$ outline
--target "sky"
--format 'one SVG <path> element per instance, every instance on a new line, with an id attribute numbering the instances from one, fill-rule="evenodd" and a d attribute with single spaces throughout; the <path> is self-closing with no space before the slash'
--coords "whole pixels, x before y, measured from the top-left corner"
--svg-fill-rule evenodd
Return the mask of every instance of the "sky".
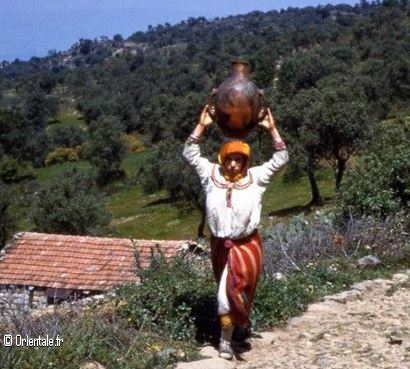
<path id="1" fill-rule="evenodd" d="M 167 23 L 173 25 L 189 18 L 202 16 L 210 20 L 216 17 L 225 17 L 231 15 L 245 14 L 255 10 L 264 11 L 286 9 L 290 7 L 299 8 L 322 5 L 343 3 L 353 5 L 359 0 L 78 0 L 74 1 L 66 0 L 0 0 L 0 61 L 29 60 L 32 56 L 45 57 L 49 51 L 66 51 L 81 38 L 86 39 L 97 39 L 103 36 L 110 38 L 119 33 L 125 39 L 138 31 L 146 31 L 149 25 L 155 26 Z"/>

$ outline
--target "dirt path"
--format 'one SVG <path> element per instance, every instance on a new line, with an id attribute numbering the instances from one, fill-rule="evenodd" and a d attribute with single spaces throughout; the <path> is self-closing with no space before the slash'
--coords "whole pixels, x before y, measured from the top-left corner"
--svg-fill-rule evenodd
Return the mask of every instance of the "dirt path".
<path id="1" fill-rule="evenodd" d="M 410 369 L 410 269 L 408 271 L 394 275 L 390 281 L 382 279 L 367 281 L 354 285 L 351 290 L 336 295 L 328 296 L 320 302 L 310 305 L 309 309 L 300 317 L 293 318 L 285 328 L 262 333 L 251 339 L 251 349 L 240 354 L 236 359 L 229 361 L 218 358 L 216 350 L 212 347 L 204 347 L 201 352 L 205 358 L 191 363 L 179 363 L 176 369 L 346 369 Z"/>

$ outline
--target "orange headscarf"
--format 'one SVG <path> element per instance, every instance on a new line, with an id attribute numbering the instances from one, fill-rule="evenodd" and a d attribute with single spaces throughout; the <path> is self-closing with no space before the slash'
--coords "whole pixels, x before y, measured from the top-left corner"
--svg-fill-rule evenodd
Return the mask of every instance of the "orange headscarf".
<path id="1" fill-rule="evenodd" d="M 235 141 L 228 141 L 223 144 L 222 145 L 219 151 L 218 160 L 222 168 L 224 169 L 224 164 L 226 157 L 230 154 L 239 154 L 245 157 L 244 169 L 243 173 L 241 173 L 232 178 L 225 173 L 224 174 L 225 178 L 230 181 L 236 181 L 242 178 L 246 172 L 249 166 L 250 162 L 251 154 L 251 150 L 250 146 L 246 142 L 237 140 Z"/>

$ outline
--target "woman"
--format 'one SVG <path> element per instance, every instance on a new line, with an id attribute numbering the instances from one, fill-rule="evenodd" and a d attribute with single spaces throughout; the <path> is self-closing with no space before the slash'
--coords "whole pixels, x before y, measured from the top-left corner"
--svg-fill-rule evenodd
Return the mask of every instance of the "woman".
<path id="1" fill-rule="evenodd" d="M 246 330 L 250 329 L 249 314 L 262 266 L 262 247 L 257 228 L 260 222 L 262 202 L 262 196 L 271 180 L 288 162 L 288 154 L 286 146 L 277 129 L 272 115 L 269 109 L 265 119 L 259 123 L 271 136 L 273 143 L 273 154 L 270 160 L 260 166 L 250 167 L 251 155 L 250 145 L 243 141 L 227 141 L 221 146 L 218 157 L 219 164 L 212 163 L 200 154 L 199 144 L 204 132 L 213 122 L 206 106 L 202 112 L 198 123 L 185 143 L 183 154 L 188 163 L 194 168 L 200 179 L 206 198 L 206 216 L 211 235 L 211 254 L 213 270 L 218 284 L 218 312 L 221 334 L 219 349 L 219 356 L 229 360 L 234 356 L 231 344 L 233 330 L 235 326 Z"/>

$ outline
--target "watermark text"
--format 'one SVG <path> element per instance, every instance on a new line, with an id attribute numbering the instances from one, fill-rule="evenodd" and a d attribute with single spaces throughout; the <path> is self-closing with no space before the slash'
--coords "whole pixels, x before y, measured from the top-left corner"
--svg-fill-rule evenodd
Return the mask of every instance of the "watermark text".
<path id="1" fill-rule="evenodd" d="M 63 338 L 58 335 L 56 336 L 48 336 L 50 335 L 34 337 L 25 336 L 17 334 L 18 335 L 5 334 L 3 337 L 3 346 L 6 347 L 14 347 L 12 346 L 19 347 L 60 347 L 64 341 Z"/>

